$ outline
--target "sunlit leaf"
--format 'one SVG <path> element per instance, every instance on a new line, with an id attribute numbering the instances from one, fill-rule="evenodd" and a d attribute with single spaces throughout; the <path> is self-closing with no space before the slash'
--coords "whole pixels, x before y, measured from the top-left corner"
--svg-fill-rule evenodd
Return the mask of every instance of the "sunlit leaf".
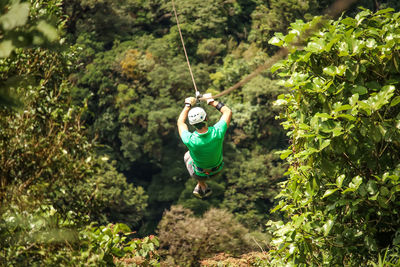
<path id="1" fill-rule="evenodd" d="M 334 221 L 330 219 L 323 225 L 324 235 L 325 236 L 327 236 L 331 230 L 334 224 Z"/>
<path id="2" fill-rule="evenodd" d="M 315 116 L 316 117 L 324 118 L 329 119 L 334 118 L 332 116 L 326 113 L 316 113 Z"/>
<path id="3" fill-rule="evenodd" d="M 326 190 L 322 198 L 323 198 L 327 197 L 331 195 L 339 189 L 337 188 L 333 189 L 330 189 Z"/>
<path id="4" fill-rule="evenodd" d="M 2 24 L 4 30 L 11 30 L 17 27 L 25 25 L 27 21 L 29 13 L 30 4 L 28 3 L 14 3 L 16 4 L 12 4 L 8 12 L 4 15 L 0 17 L 0 24 Z"/>
<path id="5" fill-rule="evenodd" d="M 13 45 L 11 40 L 7 40 L 0 43 L 0 58 L 2 57 L 4 58 L 9 56 L 15 47 Z"/>
<path id="6" fill-rule="evenodd" d="M 56 29 L 51 25 L 42 20 L 42 21 L 39 22 L 37 26 L 37 29 L 43 33 L 50 42 L 55 41 L 58 37 L 58 33 Z"/>
<path id="7" fill-rule="evenodd" d="M 400 96 L 395 96 L 397 97 L 393 98 L 390 104 L 391 107 L 395 106 L 400 103 Z"/>
<path id="8" fill-rule="evenodd" d="M 325 148 L 330 145 L 331 140 L 327 139 L 329 140 L 324 140 L 321 144 L 319 149 L 320 151 L 324 149 Z"/>
<path id="9" fill-rule="evenodd" d="M 345 175 L 343 174 L 341 175 L 339 175 L 336 180 L 336 183 L 339 188 L 341 188 L 344 180 L 345 179 Z"/>
<path id="10" fill-rule="evenodd" d="M 350 184 L 349 183 L 349 187 L 356 190 L 361 184 L 363 180 L 361 176 L 355 176 L 352 180 Z"/>
<path id="11" fill-rule="evenodd" d="M 276 46 L 281 46 L 283 44 L 283 40 L 279 39 L 279 38 L 275 36 L 271 38 L 268 43 Z"/>

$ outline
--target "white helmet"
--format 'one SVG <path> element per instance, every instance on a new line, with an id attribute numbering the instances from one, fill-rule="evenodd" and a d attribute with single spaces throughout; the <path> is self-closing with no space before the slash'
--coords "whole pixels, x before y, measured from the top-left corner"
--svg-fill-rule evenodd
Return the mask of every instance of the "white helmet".
<path id="1" fill-rule="evenodd" d="M 205 120 L 207 115 L 204 109 L 200 107 L 194 107 L 189 111 L 188 116 L 189 124 L 192 125 L 199 123 Z"/>

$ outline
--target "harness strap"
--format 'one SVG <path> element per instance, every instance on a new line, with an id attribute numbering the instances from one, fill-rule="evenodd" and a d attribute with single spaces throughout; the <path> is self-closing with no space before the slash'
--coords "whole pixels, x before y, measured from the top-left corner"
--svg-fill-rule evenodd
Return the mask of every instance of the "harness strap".
<path id="1" fill-rule="evenodd" d="M 212 174 L 214 172 L 218 171 L 224 163 L 222 162 L 217 166 L 210 169 L 204 169 L 199 167 L 194 164 L 194 163 L 193 161 L 193 165 L 195 169 L 198 173 L 202 173 L 208 175 Z"/>

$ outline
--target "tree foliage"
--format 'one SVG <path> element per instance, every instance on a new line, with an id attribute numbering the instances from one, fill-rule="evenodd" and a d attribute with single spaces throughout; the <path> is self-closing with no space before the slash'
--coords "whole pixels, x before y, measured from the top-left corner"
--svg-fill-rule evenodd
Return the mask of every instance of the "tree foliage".
<path id="1" fill-rule="evenodd" d="M 291 93 L 279 96 L 275 104 L 285 106 L 281 118 L 291 140 L 291 146 L 281 154 L 290 164 L 288 181 L 282 183 L 279 203 L 275 209 L 285 213 L 288 220 L 269 223 L 276 248 L 275 256 L 298 265 L 314 264 L 363 265 L 369 260 L 377 260 L 378 252 L 387 247 L 397 246 L 399 242 L 398 198 L 399 180 L 399 114 L 400 92 L 398 88 L 399 78 L 399 13 L 393 13 L 393 9 L 385 9 L 374 14 L 368 10 L 363 10 L 353 18 L 349 17 L 330 22 L 320 31 L 310 37 L 304 50 L 294 50 L 288 41 L 317 22 L 318 18 L 309 23 L 297 22 L 292 24 L 292 31 L 286 36 L 278 35 L 279 45 L 288 47 L 292 52 L 287 59 L 276 66 L 281 69 L 280 75 L 287 77 L 281 84 L 291 88 Z"/>
<path id="2" fill-rule="evenodd" d="M 65 20 L 58 19 L 58 24 L 54 22 L 55 18 L 63 15 L 57 7 L 61 4 L 61 0 L 48 3 L 47 8 L 43 8 L 44 4 L 40 1 L 33 1 L 30 3 L 27 1 L 15 1 L 5 0 L 0 3 L 0 59 L 2 67 L 8 68 L 4 64 L 4 59 L 10 56 L 15 49 L 34 46 L 49 47 L 54 46 L 59 39 L 57 28 L 61 28 Z M 4 106 L 13 107 L 18 106 L 19 102 L 12 89 L 20 81 L 19 77 L 13 77 L 13 79 L 5 79 L 3 76 L 0 85 L 0 105 Z M 32 3 L 36 8 L 30 7 Z M 4 68 L 2 71 L 7 72 Z M 42 10 L 41 13 L 37 11 Z"/>
<path id="3" fill-rule="evenodd" d="M 84 242 L 76 236 L 81 232 L 85 235 L 86 225 L 91 233 L 97 231 L 88 224 L 99 221 L 107 224 L 111 221 L 120 220 L 133 226 L 142 218 L 147 198 L 142 188 L 127 184 L 126 178 L 111 165 L 99 159 L 94 150 L 94 142 L 89 139 L 81 115 L 87 108 L 86 102 L 81 106 L 73 105 L 71 99 L 71 85 L 67 79 L 73 71 L 76 60 L 76 48 L 67 46 L 57 51 L 48 48 L 42 43 L 36 43 L 41 47 L 29 47 L 29 45 L 16 49 L 0 62 L 1 76 L 3 83 L 17 93 L 23 104 L 17 111 L 3 105 L 0 110 L 0 162 L 0 199 L 1 203 L 0 216 L 1 262 L 26 265 L 44 263 L 51 265 L 62 263 L 66 264 L 65 258 L 75 257 Z M 78 262 L 88 262 L 99 260 L 98 263 L 113 262 L 112 256 L 121 256 L 116 247 L 126 245 L 126 241 L 116 241 L 119 230 L 109 235 L 105 234 L 96 239 L 89 239 L 87 251 L 83 250 L 81 255 L 72 260 Z M 29 12 L 29 18 L 49 13 L 60 14 L 59 5 L 52 2 L 41 1 L 32 6 Z M 26 20 L 25 28 L 35 27 L 34 21 Z M 99 239 L 113 239 L 115 243 L 99 243 Z M 86 257 L 98 245 L 101 249 L 93 255 Z M 135 242 L 135 247 L 130 247 L 130 252 L 136 253 L 136 249 L 140 250 Z M 62 24 L 62 17 L 58 23 Z M 124 229 L 130 228 L 125 225 Z"/>
<path id="4" fill-rule="evenodd" d="M 184 222 L 204 223 L 218 217 L 218 231 L 224 233 L 224 224 L 235 233 L 234 247 L 227 247 L 229 234 L 216 239 L 215 247 L 239 255 L 239 247 L 249 244 L 240 234 L 263 227 L 266 221 L 280 216 L 268 213 L 278 192 L 277 182 L 282 181 L 287 167 L 292 166 L 289 173 L 300 168 L 316 181 L 305 185 L 313 200 L 322 193 L 318 207 L 345 191 L 346 200 L 354 201 L 348 194 L 362 194 L 360 203 L 341 202 L 330 210 L 341 212 L 340 207 L 356 218 L 344 233 L 350 238 L 357 226 L 371 224 L 374 220 L 392 218 L 382 205 L 394 205 L 395 198 L 393 177 L 397 174 L 388 167 L 397 157 L 386 153 L 397 148 L 395 124 L 398 98 L 396 75 L 390 71 L 397 70 L 397 15 L 388 18 L 385 12 L 369 21 L 371 14 L 356 15 L 354 5 L 339 22 L 311 38 L 305 51 L 294 51 L 287 64 L 294 76 L 281 86 L 275 78 L 285 75 L 265 71 L 241 88 L 219 99 L 233 110 L 234 116 L 225 139 L 224 155 L 225 165 L 222 175 L 209 181 L 214 193 L 206 202 L 193 198 L 192 192 L 196 181 L 189 178 L 182 159 L 186 149 L 179 139 L 176 122 L 184 98 L 195 93 L 181 45 L 171 1 L 133 0 L 54 0 L 8 1 L 0 2 L 0 196 L 2 207 L 0 211 L 0 258 L 12 263 L 44 262 L 48 265 L 78 264 L 95 265 L 157 265 L 158 257 L 154 251 L 158 241 L 152 237 L 131 241 L 131 229 L 143 236 L 154 232 L 160 221 L 174 220 L 163 211 L 178 203 L 186 208 Z M 200 92 L 218 93 L 239 81 L 269 59 L 274 50 L 271 44 L 283 45 L 308 27 L 298 22 L 288 31 L 289 24 L 297 19 L 310 20 L 329 6 L 334 0 L 315 1 L 279 0 L 188 1 L 176 0 L 176 7 L 195 79 Z M 275 117 L 281 108 L 271 104 L 279 95 L 288 93 L 287 85 L 306 82 L 305 94 L 308 98 L 290 98 L 297 90 L 277 100 L 287 113 L 282 118 L 298 119 L 291 112 L 302 114 L 300 126 L 287 137 Z M 203 253 L 204 245 L 196 242 L 184 224 L 176 230 L 188 233 L 184 240 L 196 243 L 196 257 L 184 250 L 190 262 L 212 254 Z M 387 6 L 400 8 L 396 0 L 359 0 L 359 4 L 376 11 Z M 387 232 L 371 231 L 364 243 L 371 247 L 377 235 L 393 237 L 389 223 L 378 221 L 377 225 Z M 358 217 L 370 202 L 381 207 L 379 217 L 370 216 L 363 221 Z M 347 216 L 340 220 L 328 214 L 322 228 L 328 232 L 323 242 L 331 235 L 328 222 L 352 222 Z M 380 253 L 383 262 L 396 260 L 397 248 L 393 246 Z M 293 159 L 292 165 L 283 162 L 275 152 L 287 146 L 289 138 L 293 146 L 281 155 Z M 360 173 L 345 169 L 339 175 L 334 163 L 346 165 L 350 162 L 359 169 Z M 211 124 L 218 121 L 220 113 L 206 105 Z M 326 154 L 332 146 L 349 158 L 332 158 Z M 372 262 L 379 262 L 377 252 L 362 250 Z M 341 188 L 336 181 L 320 185 L 327 176 L 342 179 Z M 19 109 L 10 110 L 9 103 L 21 102 Z M 299 140 L 294 137 L 302 131 L 307 132 Z M 268 43 L 274 32 L 283 31 Z M 169 235 L 165 234 L 160 242 L 168 242 Z M 377 240 L 377 250 L 385 247 Z M 363 238 L 354 234 L 357 244 Z M 323 88 L 317 95 L 309 92 Z M 360 140 L 368 146 L 357 146 Z M 382 177 L 373 183 L 371 177 Z M 332 84 L 323 84 L 330 77 Z"/>

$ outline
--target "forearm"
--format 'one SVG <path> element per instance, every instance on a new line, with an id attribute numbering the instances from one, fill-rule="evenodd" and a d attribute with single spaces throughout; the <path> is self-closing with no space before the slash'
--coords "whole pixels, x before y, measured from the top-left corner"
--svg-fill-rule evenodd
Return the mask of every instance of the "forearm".
<path id="1" fill-rule="evenodd" d="M 177 121 L 179 125 L 179 123 L 185 123 L 186 120 L 188 116 L 188 111 L 189 113 L 190 108 L 189 106 L 185 106 L 179 116 Z"/>
<path id="2" fill-rule="evenodd" d="M 185 122 L 188 116 L 188 111 L 189 113 L 190 108 L 189 106 L 185 106 L 179 116 L 177 122 L 178 130 L 180 135 L 183 130 L 187 130 L 188 128 Z"/>
<path id="3" fill-rule="evenodd" d="M 229 126 L 229 124 L 232 116 L 232 112 L 230 108 L 224 105 L 219 111 L 222 113 L 222 117 L 221 118 L 225 120 Z M 209 105 L 214 107 L 216 108 L 219 103 L 218 101 L 214 100 L 213 102 L 209 103 Z"/>

